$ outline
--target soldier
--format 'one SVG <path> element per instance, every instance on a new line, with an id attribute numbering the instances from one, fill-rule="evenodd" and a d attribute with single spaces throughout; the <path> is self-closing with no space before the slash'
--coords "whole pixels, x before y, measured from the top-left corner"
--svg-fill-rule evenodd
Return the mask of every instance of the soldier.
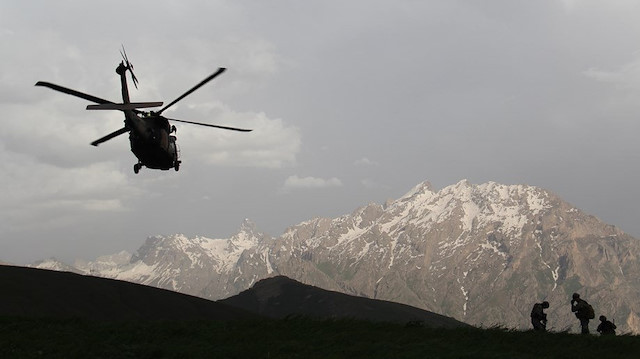
<path id="1" fill-rule="evenodd" d="M 531 322 L 533 326 L 535 331 L 546 331 L 547 317 L 543 310 L 549 308 L 549 302 L 544 301 L 541 303 L 535 303 L 531 312 Z"/>
<path id="2" fill-rule="evenodd" d="M 580 320 L 582 334 L 589 334 L 589 327 L 588 329 L 589 320 L 595 318 L 593 307 L 588 303 L 585 300 L 581 299 L 579 293 L 574 293 L 572 297 L 571 304 L 571 311 L 575 313 L 576 317 Z"/>
<path id="3" fill-rule="evenodd" d="M 597 328 L 597 332 L 598 332 L 602 335 L 616 335 L 615 329 L 617 329 L 616 325 L 610 321 L 603 315 L 602 314 L 599 318 L 601 322 L 598 326 Z"/>

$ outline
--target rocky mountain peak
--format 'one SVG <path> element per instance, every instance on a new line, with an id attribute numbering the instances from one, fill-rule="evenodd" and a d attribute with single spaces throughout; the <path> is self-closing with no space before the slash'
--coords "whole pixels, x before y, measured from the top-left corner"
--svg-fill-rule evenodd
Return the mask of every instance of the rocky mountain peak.
<path id="1" fill-rule="evenodd" d="M 252 233 L 256 231 L 256 228 L 255 223 L 253 223 L 250 219 L 246 218 L 245 218 L 241 224 L 240 228 L 240 232 L 241 231 Z"/>
<path id="2" fill-rule="evenodd" d="M 242 250 L 255 247 L 264 242 L 269 240 L 271 237 L 261 232 L 257 229 L 255 224 L 249 219 L 245 219 L 241 224 L 238 232 L 231 237 L 228 242 L 228 251 L 235 251 Z"/>
<path id="3" fill-rule="evenodd" d="M 421 198 L 425 196 L 430 197 L 433 193 L 433 187 L 430 182 L 426 181 L 417 185 L 404 195 L 395 202 L 405 202 Z"/>

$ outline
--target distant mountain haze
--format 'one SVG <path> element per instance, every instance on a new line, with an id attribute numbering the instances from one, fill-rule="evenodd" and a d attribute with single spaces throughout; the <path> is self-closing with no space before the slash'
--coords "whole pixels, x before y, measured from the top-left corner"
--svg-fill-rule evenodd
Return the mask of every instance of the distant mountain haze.
<path id="1" fill-rule="evenodd" d="M 578 292 L 594 306 L 597 316 L 602 314 L 616 321 L 620 332 L 640 333 L 640 261 L 640 244 L 638 240 L 563 201 L 555 195 L 541 188 L 524 185 L 505 185 L 491 182 L 477 185 L 463 181 L 436 191 L 428 182 L 421 183 L 401 198 L 382 204 L 369 204 L 338 218 L 314 218 L 291 227 L 277 238 L 260 233 L 247 219 L 233 237 L 217 239 L 179 235 L 150 237 L 134 255 L 123 253 L 99 258 L 95 261 L 78 261 L 72 268 L 53 260 L 38 262 L 37 267 L 68 270 L 145 284 L 211 299 L 227 298 L 249 288 L 261 279 L 282 275 L 312 286 L 353 295 L 405 304 L 451 317 L 470 324 L 487 326 L 498 325 L 521 329 L 530 327 L 529 314 L 534 303 L 546 300 L 550 302 L 548 328 L 577 332 L 579 322 L 570 311 L 571 293 Z"/>

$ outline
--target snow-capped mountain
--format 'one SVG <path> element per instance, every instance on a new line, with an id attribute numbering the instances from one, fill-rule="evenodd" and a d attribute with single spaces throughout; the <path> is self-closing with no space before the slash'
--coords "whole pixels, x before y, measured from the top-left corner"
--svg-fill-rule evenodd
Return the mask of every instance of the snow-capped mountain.
<path id="1" fill-rule="evenodd" d="M 50 259 L 41 260 L 34 263 L 30 266 L 33 267 L 43 269 L 58 271 L 71 272 L 81 274 L 86 274 L 86 272 L 74 266 L 65 263 L 55 258 L 48 258 Z"/>
<path id="2" fill-rule="evenodd" d="M 637 299 L 640 293 L 639 242 L 617 229 L 581 212 L 547 191 L 532 186 L 509 186 L 492 183 L 473 185 L 463 181 L 436 192 L 426 183 L 421 184 L 401 198 L 384 206 L 371 204 L 337 219 L 316 219 L 291 228 L 275 242 L 272 262 L 280 273 L 295 278 L 317 277 L 313 281 L 333 282 L 341 291 L 408 304 L 450 316 L 468 323 L 490 325 L 496 324 L 525 328 L 529 326 L 529 314 L 533 303 L 546 300 L 553 304 L 549 311 L 549 325 L 559 329 L 578 325 L 568 306 L 572 292 L 576 291 L 593 304 L 597 312 L 626 324 L 629 330 L 639 331 Z"/>
<path id="3" fill-rule="evenodd" d="M 549 300 L 549 326 L 559 330 L 577 326 L 579 321 L 570 313 L 569 302 L 572 293 L 577 291 L 595 307 L 596 313 L 615 319 L 621 330 L 640 332 L 640 306 L 637 301 L 640 291 L 639 241 L 568 204 L 549 192 L 532 186 L 489 183 L 474 185 L 463 181 L 436 192 L 427 181 L 417 186 L 401 198 L 384 204 L 370 204 L 338 218 L 316 218 L 291 227 L 281 237 L 273 238 L 260 233 L 246 220 L 237 234 L 228 239 L 188 238 L 184 236 L 152 237 L 125 263 L 103 258 L 77 267 L 84 272 L 156 286 L 213 299 L 225 298 L 248 288 L 258 280 L 275 275 L 284 275 L 307 284 L 351 294 L 403 303 L 446 315 L 471 324 L 528 328 L 530 309 L 536 301 Z"/>
<path id="4" fill-rule="evenodd" d="M 126 251 L 122 251 L 112 255 L 99 256 L 96 260 L 89 262 L 85 260 L 76 260 L 74 267 L 85 273 L 94 274 L 98 276 L 115 276 L 120 272 L 122 267 L 130 262 L 132 255 Z"/>

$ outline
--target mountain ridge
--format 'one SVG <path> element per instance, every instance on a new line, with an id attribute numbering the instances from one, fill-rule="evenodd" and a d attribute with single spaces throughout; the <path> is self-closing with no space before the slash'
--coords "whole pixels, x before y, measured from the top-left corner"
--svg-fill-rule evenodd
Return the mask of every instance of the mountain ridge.
<path id="1" fill-rule="evenodd" d="M 300 316 L 321 319 L 333 318 L 352 319 L 382 322 L 395 322 L 403 324 L 413 324 L 431 328 L 450 328 L 471 327 L 467 324 L 454 319 L 402 304 L 392 302 L 353 296 L 338 292 L 325 290 L 314 286 L 304 284 L 284 276 L 275 276 L 258 281 L 250 288 L 236 295 L 219 301 L 219 302 L 258 314 L 278 319 Z"/>
<path id="2" fill-rule="evenodd" d="M 638 240 L 563 201 L 553 193 L 537 187 L 524 185 L 505 185 L 492 182 L 476 185 L 464 180 L 436 191 L 429 182 L 422 182 L 398 199 L 382 204 L 371 203 L 337 218 L 314 218 L 290 227 L 279 237 L 271 237 L 261 233 L 249 222 L 243 224 L 237 234 L 228 239 L 188 238 L 179 235 L 150 237 L 127 264 L 106 275 L 162 287 L 212 299 L 226 298 L 250 287 L 262 278 L 281 275 L 328 290 L 406 304 L 449 316 L 476 325 L 499 325 L 520 328 L 529 327 L 528 315 L 533 303 L 548 299 L 553 304 L 548 312 L 551 325 L 558 329 L 576 328 L 577 322 L 565 305 L 572 293 L 578 291 L 602 313 L 611 318 L 618 318 L 619 328 L 640 333 L 639 307 L 635 300 L 640 294 L 640 269 L 637 259 L 640 254 Z"/>
<path id="3" fill-rule="evenodd" d="M 0 265 L 0 286 L 3 290 L 0 300 L 0 315 L 17 317 L 80 318 L 95 320 L 198 320 L 210 319 L 219 320 L 254 319 L 259 315 L 220 303 L 163 289 L 146 286 L 134 283 L 67 272 L 5 265 Z"/>

